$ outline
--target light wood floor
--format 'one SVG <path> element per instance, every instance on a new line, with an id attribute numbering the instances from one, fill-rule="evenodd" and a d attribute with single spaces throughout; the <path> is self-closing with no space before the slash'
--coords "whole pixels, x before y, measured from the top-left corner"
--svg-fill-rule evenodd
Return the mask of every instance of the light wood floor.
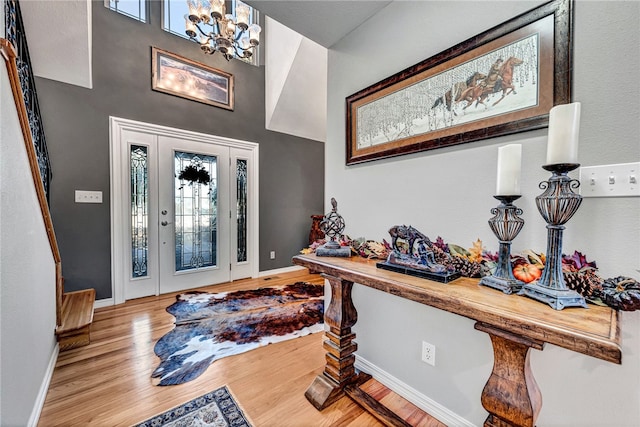
<path id="1" fill-rule="evenodd" d="M 321 373 L 324 365 L 323 334 L 319 333 L 277 344 L 273 344 L 242 354 L 221 359 L 213 363 L 203 375 L 193 381 L 181 385 L 161 387 L 152 385 L 150 375 L 157 366 L 159 360 L 153 350 L 155 342 L 173 328 L 174 318 L 164 310 L 175 301 L 176 293 L 133 300 L 117 306 L 98 309 L 95 312 L 90 345 L 60 353 L 38 426 L 130 426 L 224 385 L 228 387 L 254 426 L 380 426 L 379 422 L 346 397 L 319 413 L 303 396 L 315 376 Z M 444 425 L 373 380 L 363 386 L 372 396 L 384 403 L 413 425 L 426 426 L 440 426 Z M 212 292 L 247 289 L 306 281 L 323 284 L 323 278 L 301 271 L 279 275 L 271 278 L 249 279 L 200 289 Z"/>

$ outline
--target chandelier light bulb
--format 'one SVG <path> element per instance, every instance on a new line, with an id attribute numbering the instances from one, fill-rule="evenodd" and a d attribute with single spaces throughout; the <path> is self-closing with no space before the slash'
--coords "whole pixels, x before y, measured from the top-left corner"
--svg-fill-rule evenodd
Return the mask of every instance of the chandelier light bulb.
<path id="1" fill-rule="evenodd" d="M 243 31 L 247 29 L 249 24 L 249 18 L 250 10 L 249 6 L 243 3 L 238 2 L 237 5 L 236 10 L 237 26 L 243 30 Z"/>
<path id="2" fill-rule="evenodd" d="M 187 4 L 189 12 L 188 17 L 191 21 L 195 22 L 199 21 L 199 1 L 197 0 L 187 0 Z"/>
<path id="3" fill-rule="evenodd" d="M 195 23 L 190 20 L 189 15 L 184 15 L 185 22 L 186 34 L 191 38 L 193 38 L 197 36 L 196 27 Z"/>
<path id="4" fill-rule="evenodd" d="M 201 2 L 198 2 L 197 14 L 201 21 L 208 23 L 210 20 L 209 15 L 209 11 L 203 1 L 199 1 Z"/>
<path id="5" fill-rule="evenodd" d="M 224 36 L 228 38 L 228 37 L 232 37 L 235 33 L 235 27 L 236 27 L 235 23 L 234 16 L 230 14 L 226 14 L 228 15 L 225 15 L 225 19 L 223 21 L 224 23 L 223 27 L 225 32 Z"/>
<path id="6" fill-rule="evenodd" d="M 225 4 L 224 0 L 211 0 L 210 3 L 210 14 L 213 19 L 214 17 L 214 20 L 218 20 L 222 18 L 225 14 Z"/>
<path id="7" fill-rule="evenodd" d="M 254 46 L 260 45 L 259 44 L 261 28 L 260 26 L 256 24 L 252 24 L 249 28 L 249 35 L 250 43 Z"/>

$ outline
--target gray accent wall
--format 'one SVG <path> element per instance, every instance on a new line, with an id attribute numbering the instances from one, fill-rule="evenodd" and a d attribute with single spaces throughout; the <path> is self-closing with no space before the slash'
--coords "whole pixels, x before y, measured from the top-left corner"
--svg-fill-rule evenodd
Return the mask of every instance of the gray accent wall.
<path id="1" fill-rule="evenodd" d="M 36 82 L 53 171 L 51 187 L 51 208 L 54 225 L 61 252 L 65 290 L 70 291 L 95 287 L 98 300 L 112 297 L 110 262 L 109 116 L 113 116 L 259 143 L 260 147 L 259 177 L 260 255 L 259 271 L 291 266 L 290 258 L 307 245 L 311 214 L 323 214 L 324 162 L 324 143 L 265 130 L 265 70 L 236 60 L 228 62 L 218 54 L 211 56 L 203 55 L 196 44 L 161 30 L 161 2 L 150 1 L 149 23 L 142 23 L 108 10 L 100 0 L 92 3 L 93 29 L 93 90 L 41 78 Z M 174 53 L 233 74 L 235 78 L 235 110 L 230 111 L 151 90 L 151 46 Z M 103 192 L 103 204 L 75 204 L 74 190 L 97 190 Z M 276 260 L 271 260 L 268 253 L 276 250 Z M 64 46 L 60 46 L 60 57 L 64 61 Z"/>

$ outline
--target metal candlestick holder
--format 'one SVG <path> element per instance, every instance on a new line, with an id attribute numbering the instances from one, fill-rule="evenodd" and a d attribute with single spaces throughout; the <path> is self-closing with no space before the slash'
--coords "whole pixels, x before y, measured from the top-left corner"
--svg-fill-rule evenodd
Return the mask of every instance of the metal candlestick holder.
<path id="1" fill-rule="evenodd" d="M 499 257 L 495 272 L 492 276 L 487 276 L 481 279 L 480 284 L 500 290 L 506 294 L 510 294 L 520 291 L 524 283 L 516 279 L 513 274 L 510 257 L 510 249 L 512 240 L 518 235 L 524 225 L 524 220 L 517 215 L 522 215 L 522 210 L 511 203 L 521 197 L 520 195 L 510 196 L 498 195 L 493 197 L 501 202 L 499 206 L 490 211 L 495 216 L 488 221 L 490 228 L 499 240 Z"/>
<path id="2" fill-rule="evenodd" d="M 565 223 L 569 221 L 578 209 L 583 197 L 572 190 L 580 186 L 580 182 L 567 176 L 568 172 L 578 168 L 579 164 L 562 163 L 543 166 L 543 169 L 553 172 L 551 178 L 547 181 L 543 181 L 538 185 L 544 192 L 536 198 L 536 204 L 540 213 L 547 223 L 547 255 L 546 264 L 541 277 L 538 281 L 524 285 L 519 294 L 547 303 L 556 310 L 561 310 L 566 307 L 587 307 L 585 299 L 578 292 L 568 289 L 564 280 L 562 270 L 562 237 Z"/>

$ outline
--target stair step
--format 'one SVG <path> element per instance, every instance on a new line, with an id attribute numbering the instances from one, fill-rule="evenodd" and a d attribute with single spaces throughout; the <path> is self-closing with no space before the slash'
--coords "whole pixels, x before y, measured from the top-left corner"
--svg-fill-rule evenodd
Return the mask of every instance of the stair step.
<path id="1" fill-rule="evenodd" d="M 90 344 L 90 327 L 93 320 L 95 293 L 94 289 L 80 290 L 63 294 L 62 313 L 62 323 L 56 330 L 60 351 L 68 350 L 74 348 Z"/>

